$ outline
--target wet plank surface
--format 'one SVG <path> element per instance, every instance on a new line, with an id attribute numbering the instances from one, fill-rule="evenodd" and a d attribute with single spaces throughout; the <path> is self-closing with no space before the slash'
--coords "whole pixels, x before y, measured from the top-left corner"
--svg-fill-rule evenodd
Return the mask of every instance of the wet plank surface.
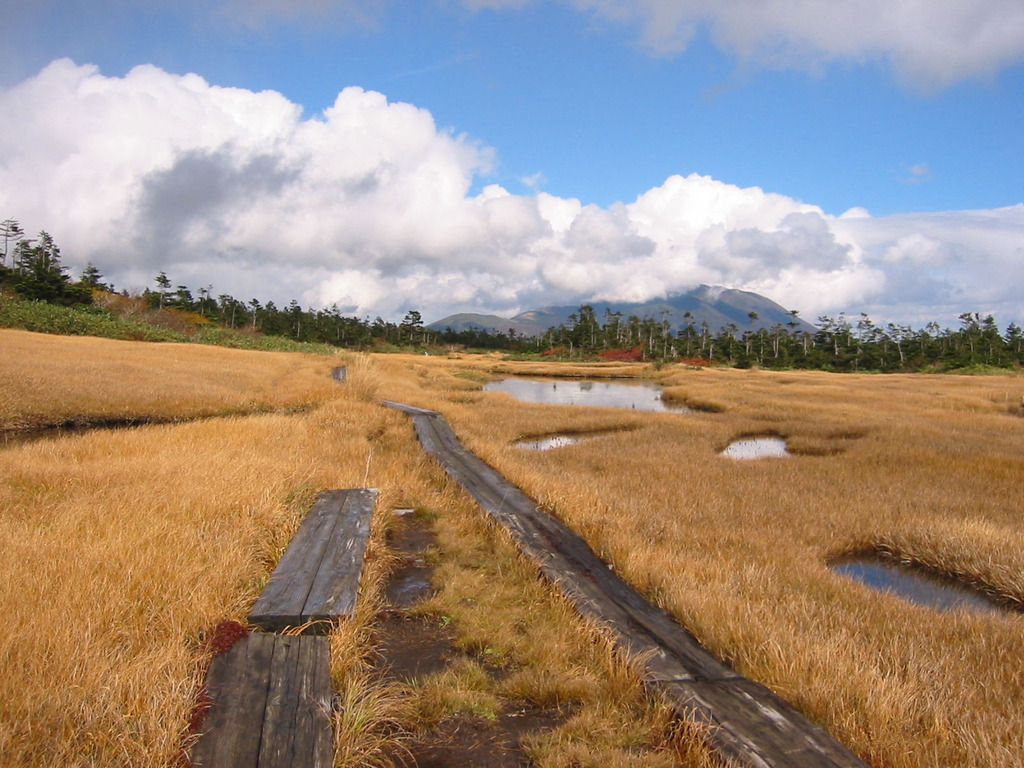
<path id="1" fill-rule="evenodd" d="M 326 632 L 333 623 L 351 614 L 355 607 L 363 563 L 377 491 L 372 488 L 322 491 L 278 564 L 266 587 L 257 600 L 248 618 L 250 623 L 268 631 L 275 631 L 312 624 L 307 631 Z"/>
<path id="2" fill-rule="evenodd" d="M 319 636 L 293 636 L 253 633 L 237 643 L 227 652 L 213 659 L 207 679 L 207 689 L 212 703 L 202 735 L 191 753 L 192 765 L 201 768 L 326 768 L 333 764 L 333 736 L 331 718 L 331 685 L 329 663 L 329 639 Z"/>
<path id="3" fill-rule="evenodd" d="M 534 501 L 463 446 L 441 413 L 389 401 L 384 403 L 412 415 L 419 440 L 449 474 L 467 490 L 490 516 L 507 528 L 522 551 L 539 565 L 542 574 L 555 583 L 580 611 L 611 629 L 620 648 L 643 660 L 647 686 L 664 694 L 682 716 L 707 724 L 710 741 L 722 756 L 755 768 L 865 768 L 867 763 L 762 685 L 746 679 L 713 657 L 688 631 L 615 574 L 570 527 L 541 510 Z"/>

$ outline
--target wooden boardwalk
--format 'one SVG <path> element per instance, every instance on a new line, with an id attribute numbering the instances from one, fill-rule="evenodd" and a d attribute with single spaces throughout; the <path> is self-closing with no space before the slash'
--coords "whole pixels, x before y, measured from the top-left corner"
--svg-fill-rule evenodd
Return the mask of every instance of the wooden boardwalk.
<path id="1" fill-rule="evenodd" d="M 280 631 L 290 627 L 308 626 L 312 632 L 328 632 L 331 624 L 349 615 L 354 610 L 373 509 L 378 492 L 368 489 L 322 491 L 278 564 L 266 587 L 255 603 L 248 619 L 250 623 L 268 631 Z"/>
<path id="2" fill-rule="evenodd" d="M 522 551 L 539 565 L 541 572 L 560 588 L 581 613 L 594 618 L 612 631 L 618 646 L 643 663 L 646 685 L 664 694 L 681 716 L 707 725 L 709 742 L 723 756 L 753 768 L 866 768 L 865 762 L 765 687 L 748 679 L 718 661 L 683 627 L 616 575 L 571 528 L 539 509 L 536 503 L 462 445 L 441 413 L 388 401 L 384 403 L 412 415 L 420 443 L 478 502 L 488 514 L 507 528 Z"/>
<path id="3" fill-rule="evenodd" d="M 329 639 L 321 636 L 288 636 L 256 632 L 241 640 L 225 653 L 213 659 L 207 679 L 207 691 L 212 701 L 205 732 L 191 752 L 192 765 L 198 768 L 329 768 L 333 763 L 333 738 L 331 712 L 332 695 L 329 662 Z"/>
<path id="4" fill-rule="evenodd" d="M 334 757 L 329 639 L 318 635 L 354 610 L 377 491 L 369 489 L 321 491 L 249 615 L 249 623 L 271 631 L 292 628 L 307 634 L 251 633 L 212 661 L 206 681 L 211 704 L 203 733 L 191 751 L 192 765 L 198 768 L 330 768 Z"/>

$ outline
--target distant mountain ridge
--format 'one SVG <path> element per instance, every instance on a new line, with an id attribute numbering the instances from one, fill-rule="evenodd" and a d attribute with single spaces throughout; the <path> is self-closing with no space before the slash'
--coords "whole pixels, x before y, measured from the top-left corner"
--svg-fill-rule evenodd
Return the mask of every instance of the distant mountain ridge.
<path id="1" fill-rule="evenodd" d="M 607 323 L 607 313 L 620 313 L 623 321 L 632 316 L 659 320 L 667 319 L 674 331 L 682 330 L 689 322 L 699 329 L 706 323 L 711 333 L 717 333 L 731 324 L 736 326 L 739 332 L 773 327 L 780 324 L 798 331 L 815 332 L 815 327 L 768 298 L 749 291 L 701 286 L 685 293 L 671 294 L 665 298 L 638 303 L 618 302 L 580 302 L 592 306 L 600 323 Z M 580 305 L 549 307 L 525 311 L 511 318 L 485 314 L 461 313 L 451 315 L 429 324 L 427 328 L 440 331 L 450 328 L 455 331 L 474 330 L 508 333 L 512 331 L 521 336 L 541 336 L 550 328 L 571 325 L 570 316 L 577 313 Z"/>

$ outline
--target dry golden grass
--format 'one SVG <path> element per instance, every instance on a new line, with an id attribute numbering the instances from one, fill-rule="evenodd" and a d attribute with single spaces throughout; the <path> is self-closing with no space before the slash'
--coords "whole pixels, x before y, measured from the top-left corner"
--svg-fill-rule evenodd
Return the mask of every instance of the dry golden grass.
<path id="1" fill-rule="evenodd" d="M 164 418 L 181 419 L 226 412 L 283 409 L 289 412 L 225 417 L 117 431 L 103 430 L 0 450 L 0 608 L 10 620 L 0 639 L 0 764 L 22 766 L 171 765 L 180 751 L 208 652 L 203 640 L 220 620 L 243 619 L 318 489 L 378 485 L 382 504 L 393 503 L 395 480 L 375 454 L 388 425 L 397 430 L 401 419 L 366 399 L 372 376 L 353 388 L 339 387 L 329 376 L 332 366 L 346 362 L 355 371 L 367 370 L 366 358 L 351 356 L 337 361 L 310 356 L 60 338 L 4 331 L 0 372 L 5 383 L 6 415 L 18 423 Z M 374 699 L 357 675 L 365 649 L 338 642 L 346 651 L 333 654 L 341 694 L 349 701 Z M 370 546 L 367 590 L 381 579 L 384 560 L 379 529 Z M 373 599 L 346 631 L 358 635 L 372 617 Z"/>
<path id="2" fill-rule="evenodd" d="M 441 410 L 471 447 L 579 531 L 631 581 L 681 619 L 712 651 L 797 704 L 876 766 L 1024 766 L 1024 616 L 939 615 L 832 574 L 825 565 L 830 556 L 875 546 L 968 578 L 1008 596 L 1024 599 L 1024 533 L 1019 522 L 1024 420 L 1009 414 L 1024 388 L 1021 377 L 867 376 L 607 366 L 602 369 L 662 376 L 672 396 L 720 408 L 720 413 L 656 414 L 529 405 L 477 390 L 481 379 L 504 362 L 399 356 L 327 358 L 46 337 L 0 330 L 0 412 L 5 426 L 121 418 L 180 418 L 235 414 L 189 423 L 97 432 L 0 450 L 0 610 L 10 621 L 0 640 L 0 763 L 13 766 L 168 765 L 178 754 L 207 652 L 200 638 L 223 618 L 243 618 L 318 488 L 380 487 L 379 511 L 414 505 L 434 512 L 442 550 L 438 598 L 426 608 L 453 618 L 462 645 L 502 658 L 512 674 L 484 685 L 469 667 L 415 696 L 381 685 L 367 674 L 367 647 L 377 606 L 374 593 L 390 563 L 383 539 L 389 516 L 376 515 L 360 614 L 332 635 L 334 682 L 346 707 L 337 717 L 338 765 L 386 764 L 384 745 L 433 699 L 458 708 L 458 691 L 484 688 L 466 707 L 519 698 L 580 707 L 566 725 L 530 746 L 538 765 L 706 765 L 710 759 L 690 738 L 671 738 L 665 712 L 640 696 L 634 675 L 553 595 L 418 447 L 408 417 L 376 404 L 383 397 Z M 783 434 L 797 457 L 737 463 L 716 455 L 736 435 Z M 544 454 L 514 448 L 511 440 L 560 432 L 603 432 L 600 438 Z M 339 388 L 327 375 L 335 364 L 349 365 L 349 383 Z"/>
<path id="3" fill-rule="evenodd" d="M 520 556 L 505 532 L 484 518 L 474 503 L 445 479 L 439 467 L 429 461 L 408 468 L 407 478 L 420 474 L 425 480 L 411 485 L 407 502 L 432 519 L 437 538 L 435 596 L 417 606 L 416 612 L 455 629 L 457 647 L 464 654 L 444 670 L 406 685 L 405 728 L 419 733 L 449 716 L 465 715 L 492 720 L 504 709 L 528 705 L 566 711 L 566 722 L 551 732 L 531 737 L 526 750 L 538 766 L 560 768 L 587 765 L 627 768 L 646 765 L 650 768 L 719 768 L 723 764 L 712 755 L 695 732 L 675 730 L 669 708 L 644 696 L 637 673 L 615 651 L 603 632 L 579 618 L 574 609 L 537 575 L 536 566 Z"/>
<path id="4" fill-rule="evenodd" d="M 436 387 L 409 402 L 442 410 L 471 447 L 580 532 L 633 583 L 673 613 L 715 653 L 801 707 L 876 766 L 1024 766 L 1023 615 L 987 616 L 938 613 L 871 590 L 828 570 L 828 558 L 846 552 L 878 547 L 964 577 L 1009 597 L 1024 601 L 1024 530 L 1021 526 L 1020 488 L 1024 475 L 1024 421 L 1008 413 L 1024 389 L 1020 376 L 866 376 L 752 371 L 671 369 L 661 372 L 670 395 L 715 406 L 721 413 L 649 414 L 516 403 L 504 395 L 464 392 L 464 379 L 445 383 L 441 363 L 409 362 L 420 369 L 419 384 Z M 717 455 L 735 436 L 767 433 L 785 436 L 797 457 L 737 463 Z M 624 430 L 544 454 L 511 447 L 517 437 L 588 430 Z"/>
<path id="5" fill-rule="evenodd" d="M 453 362 L 460 371 L 476 371 L 491 374 L 510 374 L 520 376 L 552 376 L 599 379 L 653 377 L 660 366 L 627 362 L 594 361 L 560 362 L 542 361 L 523 361 L 509 360 L 504 353 L 493 352 L 484 354 L 453 353 L 444 358 L 436 357 L 427 358 L 411 355 L 395 355 L 405 360 L 412 366 L 430 369 L 450 369 Z"/>
<path id="6" fill-rule="evenodd" d="M 367 445 L 362 423 L 332 439 L 314 425 L 321 413 L 303 417 L 277 415 L 219 419 L 175 426 L 148 427 L 113 434 L 97 433 L 0 452 L 0 537 L 5 555 L 0 590 L 0 608 L 13 620 L 0 639 L 5 668 L 0 680 L 0 752 L 13 765 L 166 764 L 180 747 L 204 650 L 200 637 L 220 620 L 243 618 L 317 488 L 362 486 Z"/>
<path id="7" fill-rule="evenodd" d="M 638 743 L 662 765 L 703 766 L 697 758 L 679 757 L 693 745 L 661 733 L 666 713 L 640 697 L 635 677 L 548 591 L 417 446 L 408 417 L 377 404 L 381 395 L 413 397 L 424 388 L 460 395 L 473 382 L 412 367 L 407 360 L 348 355 L 335 360 L 303 356 L 46 337 L 3 331 L 0 370 L 5 386 L 5 425 L 117 418 L 170 418 L 279 409 L 283 412 L 225 416 L 118 431 L 103 430 L 0 449 L 0 607 L 9 625 L 0 638 L 0 764 L 7 766 L 173 766 L 188 740 L 187 724 L 210 652 L 204 640 L 219 621 L 243 619 L 319 488 L 370 487 L 381 489 L 357 616 L 332 633 L 332 673 L 341 706 L 336 714 L 337 766 L 388 765 L 389 748 L 416 719 L 409 692 L 383 685 L 368 672 L 368 658 L 380 584 L 391 562 L 385 543 L 390 508 L 424 503 L 434 510 L 448 552 L 442 584 L 447 601 L 464 606 L 482 587 L 459 552 L 502 551 L 491 581 L 518 598 L 519 614 L 533 616 L 528 642 L 516 645 L 516 674 L 489 695 L 559 701 L 584 697 L 589 703 L 569 729 L 534 748 L 545 766 L 575 765 L 588 749 L 611 765 L 637 765 Z M 512 620 L 492 600 L 482 618 L 462 611 L 456 623 L 465 643 L 498 647 Z M 328 375 L 334 364 L 348 364 L 349 381 L 341 388 Z M 550 643 L 556 635 L 575 643 L 571 653 Z M 615 698 L 595 691 L 630 690 Z M 635 742 L 624 746 L 620 730 Z M 542 631 L 557 621 L 558 633 Z"/>
<path id="8" fill-rule="evenodd" d="M 541 707 L 570 707 L 574 713 L 562 728 L 532 741 L 529 751 L 539 767 L 558 768 L 591 764 L 619 768 L 635 766 L 713 768 L 721 765 L 692 732 L 678 732 L 672 727 L 668 708 L 643 696 L 638 675 L 612 649 L 606 637 L 582 620 L 554 589 L 539 579 L 534 565 L 521 558 L 505 532 L 486 519 L 472 500 L 452 483 L 414 440 L 411 419 L 395 411 L 388 412 L 399 421 L 379 434 L 377 445 L 401 483 L 399 506 L 413 508 L 430 518 L 438 539 L 437 568 L 434 581 L 439 593 L 416 609 L 455 628 L 457 646 L 469 655 L 449 668 L 402 690 L 404 705 L 392 698 L 384 720 L 415 733 L 455 713 L 492 718 L 501 708 L 526 701 Z M 410 401 L 437 400 L 438 391 L 457 398 L 476 385 L 414 356 L 374 357 L 372 370 L 350 370 L 349 383 L 364 381 L 362 397 Z M 504 673 L 495 678 L 487 673 L 483 665 L 502 667 Z"/>
<path id="9" fill-rule="evenodd" d="M 182 344 L 158 344 L 40 334 L 0 328 L 0 431 L 73 422 L 86 424 L 130 419 L 160 421 L 306 407 L 331 395 L 334 384 L 327 375 L 341 360 L 315 355 L 258 352 Z"/>

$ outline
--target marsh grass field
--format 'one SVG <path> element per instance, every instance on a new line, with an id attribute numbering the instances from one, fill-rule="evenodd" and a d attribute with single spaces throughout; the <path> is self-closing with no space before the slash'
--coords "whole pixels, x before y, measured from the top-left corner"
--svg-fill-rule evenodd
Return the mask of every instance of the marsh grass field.
<path id="1" fill-rule="evenodd" d="M 692 730 L 673 725 L 666 707 L 643 696 L 636 674 L 595 628 L 579 620 L 419 447 L 408 417 L 378 404 L 382 397 L 442 411 L 470 447 L 583 535 L 623 576 L 672 613 L 713 652 L 801 708 L 874 766 L 1024 766 L 1024 614 L 939 613 L 875 591 L 828 570 L 829 558 L 868 549 L 960 576 L 1010 600 L 1024 601 L 1024 555 L 1020 495 L 1024 471 L 1024 420 L 1013 414 L 1024 389 L 1021 376 L 868 376 L 613 365 L 554 368 L 485 357 L 324 356 L 56 337 L 0 329 L 0 429 L 132 419 L 171 422 L 35 442 L 0 450 L 0 609 L 9 620 L 0 638 L 0 761 L 9 766 L 175 765 L 189 739 L 188 722 L 209 653 L 208 635 L 222 619 L 242 620 L 319 488 L 380 488 L 358 615 L 331 635 L 339 766 L 386 765 L 403 738 L 457 712 L 491 720 L 510 701 L 565 708 L 566 722 L 529 743 L 529 755 L 540 766 L 714 766 Z M 372 674 L 373 636 L 383 578 L 394 562 L 387 545 L 390 509 L 410 507 L 431 519 L 438 536 L 436 595 L 417 610 L 453 626 L 465 657 L 452 669 L 404 687 L 382 682 Z M 696 409 L 683 415 L 536 405 L 478 390 L 483 380 L 521 368 L 526 373 L 654 377 L 670 397 Z M 760 434 L 785 436 L 794 457 L 739 463 L 717 455 L 734 437 Z M 594 431 L 602 437 L 544 453 L 514 446 L 518 438 Z M 338 364 L 350 369 L 343 387 L 329 377 Z"/>

